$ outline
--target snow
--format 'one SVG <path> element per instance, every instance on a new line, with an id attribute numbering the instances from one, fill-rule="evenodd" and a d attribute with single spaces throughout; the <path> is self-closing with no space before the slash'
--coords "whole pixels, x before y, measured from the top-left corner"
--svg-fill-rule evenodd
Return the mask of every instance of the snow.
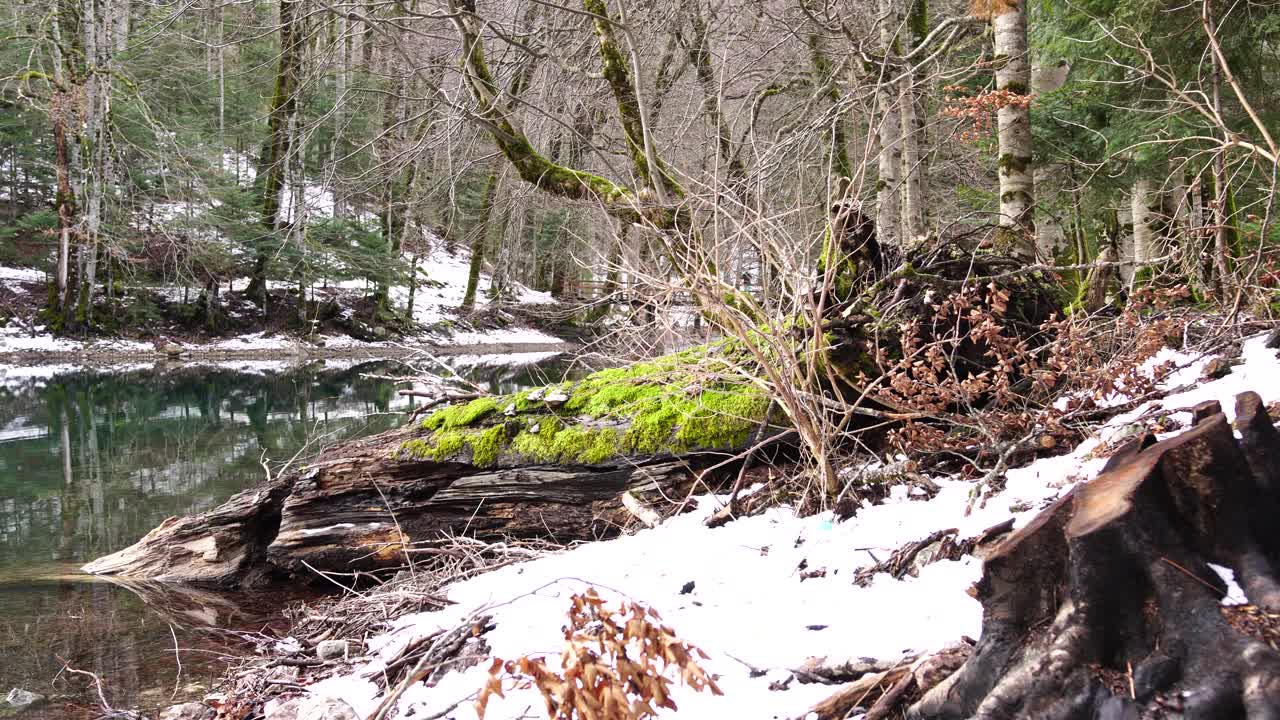
<path id="1" fill-rule="evenodd" d="M 908 654 L 935 650 L 964 636 L 978 637 L 982 608 L 966 591 L 981 575 L 981 562 L 971 557 L 924 566 L 918 576 L 896 580 L 881 574 L 865 589 L 852 584 L 853 571 L 883 559 L 902 544 L 954 526 L 966 538 L 1011 517 L 1019 527 L 1077 482 L 1094 477 L 1106 460 L 1093 456 L 1098 447 L 1155 406 L 1175 413 L 1203 400 L 1218 399 L 1230 415 L 1236 393 L 1254 389 L 1267 403 L 1280 399 L 1280 360 L 1259 335 L 1244 342 L 1243 362 L 1226 377 L 1144 405 L 1109 421 L 1097 434 L 1066 455 L 1042 459 L 1007 473 L 1006 488 L 966 515 L 973 484 L 949 478 L 933 478 L 942 490 L 931 500 L 912 500 L 908 489 L 896 487 L 884 504 L 862 508 L 852 520 L 837 523 L 828 512 L 801 519 L 784 507 L 708 530 L 701 521 L 720 506 L 717 498 L 701 497 L 696 511 L 670 518 L 659 526 L 606 542 L 596 542 L 478 576 L 447 588 L 450 608 L 400 617 L 370 641 L 370 656 L 350 673 L 315 683 L 308 691 L 348 702 L 362 717 L 371 713 L 382 699 L 372 680 L 408 642 L 489 614 L 497 627 L 485 636 L 494 657 L 543 656 L 556 669 L 570 596 L 593 586 L 614 607 L 619 600 L 639 601 L 657 610 L 679 636 L 710 654 L 702 667 L 717 675 L 723 697 L 677 688 L 675 698 L 686 717 L 790 718 L 833 692 L 829 686 L 792 683 L 786 691 L 768 688 L 809 658 L 899 660 Z M 475 667 L 446 675 L 432 686 L 416 684 L 399 700 L 401 716 L 430 716 L 460 702 L 449 718 L 475 718 L 471 700 L 487 679 L 488 659 Z M 486 718 L 503 719 L 541 715 L 541 700 L 534 690 L 510 687 L 505 698 L 491 698 Z M 1204 359 L 1170 351 L 1162 357 L 1185 367 L 1161 384 L 1168 391 L 1197 378 Z M 1245 602 L 1228 569 L 1216 568 L 1232 590 L 1223 603 Z M 801 579 L 800 565 L 827 570 L 826 576 Z M 752 679 L 747 664 L 766 671 Z M 680 592 L 691 581 L 692 592 Z"/>
<path id="2" fill-rule="evenodd" d="M 44 272 L 35 269 L 10 267 L 0 266 L 0 281 L 19 282 L 44 282 L 46 277 Z"/>
<path id="3" fill-rule="evenodd" d="M 62 338 L 58 338 L 47 332 L 43 326 L 36 326 L 28 331 L 11 324 L 0 329 L 0 352 L 62 352 L 73 351 L 80 347 L 80 343 Z"/>
<path id="4" fill-rule="evenodd" d="M 478 332 L 472 331 L 455 332 L 450 338 L 451 342 L 456 345 L 465 346 L 491 344 L 516 345 L 521 344 L 559 344 L 562 340 L 544 332 L 529 328 L 502 328 Z"/>
<path id="5" fill-rule="evenodd" d="M 293 349 L 297 346 L 296 342 L 286 337 L 278 336 L 269 336 L 261 332 L 239 336 L 205 345 L 183 344 L 187 349 L 207 349 L 225 351 L 239 351 L 262 350 L 273 351 Z"/>
<path id="6" fill-rule="evenodd" d="M 251 333 L 208 343 L 182 343 L 187 351 L 240 352 L 290 352 L 305 353 L 318 345 L 328 349 L 402 349 L 422 345 L 466 346 L 535 344 L 557 345 L 563 342 L 560 338 L 531 328 L 517 327 L 475 330 L 455 321 L 449 311 L 461 305 L 469 271 L 469 258 L 465 252 L 452 256 L 439 252 L 433 259 L 419 263 L 420 286 L 415 293 L 413 319 L 423 329 L 420 333 L 395 341 L 369 342 L 342 335 L 324 335 L 314 342 L 288 336 Z M 24 329 L 12 323 L 0 329 L 0 354 L 24 352 L 51 353 L 152 353 L 157 350 L 154 343 L 125 340 L 101 340 L 88 343 L 54 336 L 40 326 Z M 0 266 L 0 282 L 46 282 L 44 272 L 26 268 Z M 519 302 L 529 304 L 549 304 L 557 302 L 548 294 L 517 284 L 513 288 Z M 368 284 L 363 279 L 336 283 L 327 291 L 356 297 L 368 292 Z M 170 286 L 147 286 L 145 290 L 179 303 L 184 293 L 182 288 Z M 408 306 L 409 288 L 397 285 L 390 290 L 392 302 L 403 308 Z M 476 298 L 476 308 L 484 308 L 488 302 L 482 291 Z M 271 282 L 273 288 L 293 289 L 292 282 Z M 481 287 L 488 288 L 489 279 L 482 274 Z"/>

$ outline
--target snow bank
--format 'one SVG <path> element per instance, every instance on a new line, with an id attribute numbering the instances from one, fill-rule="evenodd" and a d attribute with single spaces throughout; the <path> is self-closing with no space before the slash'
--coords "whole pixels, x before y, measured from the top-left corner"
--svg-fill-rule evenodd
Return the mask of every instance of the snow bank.
<path id="1" fill-rule="evenodd" d="M 1044 459 L 1007 473 L 1006 489 L 966 516 L 972 483 L 936 477 L 941 490 L 932 500 L 913 500 L 906 487 L 895 487 L 887 503 L 863 509 L 848 522 L 835 522 L 829 513 L 800 519 L 780 508 L 709 531 L 701 521 L 718 506 L 715 498 L 701 497 L 697 511 L 673 518 L 655 528 L 491 572 L 449 587 L 447 596 L 456 604 L 444 610 L 401 617 L 371 643 L 372 656 L 350 674 L 324 680 L 310 687 L 311 693 L 343 699 L 365 716 L 381 701 L 372 679 L 409 642 L 483 614 L 492 615 L 497 628 L 485 636 L 495 656 L 509 660 L 525 654 L 547 656 L 555 669 L 570 596 L 594 586 L 607 601 L 638 600 L 658 610 L 667 624 L 710 655 L 703 667 L 719 675 L 720 697 L 678 689 L 676 699 L 685 717 L 791 718 L 832 692 L 831 686 L 792 684 L 784 691 L 768 687 L 811 656 L 841 659 L 868 657 L 892 662 L 911 652 L 927 652 L 980 631 L 981 607 L 965 590 L 981 575 L 981 562 L 971 557 L 925 566 L 918 577 L 895 580 L 881 574 L 866 589 L 852 585 L 854 571 L 884 558 L 903 544 L 953 526 L 966 538 L 1011 517 L 1021 525 L 1080 480 L 1092 478 L 1106 461 L 1093 451 L 1157 406 L 1176 415 L 1201 400 L 1218 399 L 1230 413 L 1236 393 L 1255 389 L 1268 402 L 1280 400 L 1280 361 L 1258 336 L 1245 342 L 1243 362 L 1227 377 L 1134 409 L 1110 421 L 1098 434 L 1067 455 Z M 487 663 L 445 676 L 433 688 L 418 683 L 400 699 L 401 716 L 430 716 L 462 701 L 449 718 L 475 718 L 470 699 L 485 682 Z M 487 717 L 493 720 L 543 715 L 541 700 L 534 691 L 517 689 L 490 701 Z M 1202 359 L 1171 352 L 1162 357 L 1186 367 L 1162 384 L 1168 390 L 1197 378 Z M 801 563 L 809 570 L 826 569 L 825 577 L 801 578 Z M 767 672 L 753 679 L 748 664 Z M 1237 591 L 1226 602 L 1241 601 Z"/>
<path id="2" fill-rule="evenodd" d="M 415 293 L 413 319 L 423 329 L 419 334 L 393 341 L 367 342 L 343 335 L 322 336 L 317 343 L 328 349 L 402 349 L 418 345 L 476 346 L 483 345 L 558 344 L 563 340 L 544 332 L 522 327 L 481 330 L 455 330 L 450 310 L 461 305 L 469 272 L 469 257 L 464 251 L 454 256 L 445 255 L 419 264 L 420 286 Z M 12 324 L 0 330 L 0 354 L 32 352 L 49 353 L 104 352 L 129 353 L 150 353 L 156 349 L 152 343 L 123 340 L 107 340 L 88 343 L 54 336 L 39 326 L 25 330 Z M 316 344 L 300 338 L 256 332 L 210 343 L 183 343 L 184 348 L 193 351 L 238 352 L 304 352 Z M 39 270 L 0 266 L 0 283 L 46 282 L 46 275 Z M 557 302 L 548 294 L 515 284 L 517 301 L 524 304 L 549 304 Z M 337 283 L 332 291 L 355 298 L 369 292 L 368 283 L 360 280 Z M 178 303 L 183 296 L 183 289 L 175 287 L 155 286 L 145 289 Z M 409 305 L 408 287 L 398 286 L 390 290 L 392 302 L 403 309 Z M 481 292 L 476 299 L 478 309 L 487 306 L 487 300 Z M 271 282 L 273 288 L 292 289 L 292 283 Z M 481 276 L 481 287 L 488 287 L 488 276 Z"/>

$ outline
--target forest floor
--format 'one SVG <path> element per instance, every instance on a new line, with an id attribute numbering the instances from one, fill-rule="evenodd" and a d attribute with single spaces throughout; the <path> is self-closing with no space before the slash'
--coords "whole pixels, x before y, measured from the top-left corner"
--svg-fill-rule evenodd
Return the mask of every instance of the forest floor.
<path id="1" fill-rule="evenodd" d="M 50 333 L 38 314 L 46 299 L 47 275 L 38 269 L 0 266 L 0 364 L 19 365 L 59 362 L 90 364 L 118 363 L 176 355 L 212 360 L 315 358 L 362 356 L 396 357 L 426 350 L 441 354 L 482 350 L 488 353 L 529 352 L 565 348 L 564 327 L 555 318 L 558 304 L 547 294 L 516 285 L 513 299 L 497 307 L 480 294 L 471 313 L 459 311 L 466 284 L 468 258 L 462 253 L 421 267 L 411 317 L 408 313 L 409 291 L 406 287 L 391 288 L 391 303 L 403 315 L 395 322 L 371 323 L 370 290 L 364 283 L 341 283 L 315 290 L 311 322 L 301 323 L 296 290 L 282 283 L 272 283 L 266 314 L 242 292 L 247 280 L 236 283 L 241 289 L 221 293 L 222 318 L 214 328 L 195 313 L 194 292 L 179 287 L 126 285 L 118 298 L 97 308 L 103 330 L 85 337 L 61 336 Z"/>
<path id="2" fill-rule="evenodd" d="M 549 671 L 559 673 L 571 603 L 593 589 L 611 609 L 633 601 L 661 613 L 661 623 L 708 655 L 701 663 L 724 694 L 698 693 L 676 681 L 672 697 L 687 717 L 805 718 L 810 708 L 837 690 L 802 669 L 888 669 L 979 635 L 982 607 L 966 590 L 981 576 L 981 561 L 971 554 L 929 563 L 927 550 L 900 576 L 871 570 L 906 545 L 944 533 L 960 541 L 1006 522 L 1020 527 L 1079 482 L 1094 478 L 1116 447 L 1146 429 L 1166 438 L 1189 426 L 1194 404 L 1217 398 L 1232 420 L 1235 394 L 1253 389 L 1270 405 L 1280 401 L 1280 359 L 1261 334 L 1243 341 L 1228 373 L 1213 381 L 1206 376 L 1216 356 L 1165 349 L 1142 367 L 1157 376 L 1159 392 L 1140 401 L 1116 395 L 1101 400 L 1116 412 L 1079 445 L 1011 470 L 987 489 L 961 477 L 932 476 L 929 483 L 904 482 L 863 501 L 853 517 L 844 521 L 827 512 L 801 517 L 789 507 L 774 507 L 710 530 L 703 523 L 726 499 L 713 495 L 698 497 L 691 510 L 612 540 L 565 548 L 542 545 L 488 546 L 464 539 L 422 555 L 422 561 L 381 588 L 298 609 L 290 637 L 262 639 L 258 657 L 244 662 L 221 691 L 205 699 L 229 712 L 274 710 L 293 699 L 350 706 L 358 717 L 380 717 L 380 705 L 394 717 L 477 718 L 475 699 L 501 666 L 496 660 L 543 659 Z M 486 717 L 492 720 L 542 716 L 545 701 L 533 683 L 502 676 L 503 697 L 489 696 Z M 1245 602 L 1228 569 L 1216 568 L 1232 591 L 1221 601 L 1226 609 Z"/>

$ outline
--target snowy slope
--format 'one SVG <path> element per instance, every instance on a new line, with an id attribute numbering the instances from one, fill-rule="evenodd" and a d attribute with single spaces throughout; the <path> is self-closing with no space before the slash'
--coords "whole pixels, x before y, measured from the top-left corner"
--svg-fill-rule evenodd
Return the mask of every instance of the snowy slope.
<path id="1" fill-rule="evenodd" d="M 912 501 L 905 487 L 897 487 L 885 504 L 862 509 L 852 521 L 835 522 L 829 513 L 800 519 L 782 508 L 709 531 L 700 521 L 717 507 L 716 498 L 702 497 L 698 511 L 670 519 L 657 528 L 501 569 L 452 586 L 447 594 L 456 604 L 442 611 L 405 616 L 371 644 L 372 655 L 350 675 L 331 678 L 309 687 L 310 692 L 347 701 L 363 718 L 381 701 L 370 679 L 408 642 L 482 614 L 492 615 L 497 628 L 486 635 L 494 656 L 510 659 L 527 654 L 543 654 L 556 669 L 570 595 L 594 586 L 606 600 L 638 600 L 656 609 L 675 632 L 712 656 L 702 666 L 718 675 L 723 697 L 678 689 L 675 697 L 685 718 L 792 718 L 832 692 L 832 686 L 792 684 L 782 692 L 769 687 L 809 657 L 899 659 L 907 652 L 935 650 L 964 636 L 978 637 L 982 608 L 965 591 L 981 574 L 981 563 L 973 557 L 927 565 L 917 577 L 898 581 L 881 575 L 866 589 L 852 585 L 853 571 L 885 558 L 900 545 L 953 526 L 966 538 L 1011 517 L 1020 525 L 1079 480 L 1092 478 L 1106 461 L 1090 454 L 1154 406 L 1164 407 L 1187 425 L 1192 404 L 1216 397 L 1231 414 L 1235 394 L 1252 388 L 1267 402 L 1280 400 L 1280 361 L 1258 336 L 1244 343 L 1243 363 L 1226 377 L 1145 405 L 1116 418 L 1072 452 L 1009 471 L 1006 489 L 966 517 L 970 483 L 936 477 L 942 489 L 933 499 Z M 470 700 L 486 680 L 488 662 L 445 677 L 434 687 L 417 684 L 400 699 L 401 716 L 430 716 L 462 700 L 448 718 L 475 718 Z M 531 690 L 514 689 L 503 699 L 491 698 L 487 718 L 543 717 L 541 698 Z M 1163 356 L 1186 366 L 1163 383 L 1172 389 L 1197 379 L 1206 361 L 1169 352 Z M 809 569 L 826 568 L 826 577 L 801 579 L 799 565 L 804 561 Z M 752 679 L 748 665 L 768 671 Z M 695 585 L 687 595 L 680 592 L 688 581 Z"/>

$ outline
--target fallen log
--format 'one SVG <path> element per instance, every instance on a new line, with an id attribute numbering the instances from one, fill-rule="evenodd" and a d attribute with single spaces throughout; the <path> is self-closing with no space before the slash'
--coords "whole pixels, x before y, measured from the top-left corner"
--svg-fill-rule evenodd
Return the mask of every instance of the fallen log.
<path id="1" fill-rule="evenodd" d="M 607 537 L 637 521 L 635 508 L 662 508 L 666 498 L 685 498 L 695 474 L 746 447 L 758 426 L 766 421 L 768 403 L 759 389 L 728 372 L 729 361 L 702 348 L 634 366 L 601 371 L 580 380 L 502 397 L 483 397 L 436 411 L 403 428 L 337 447 L 260 488 L 240 493 L 209 513 L 168 520 L 130 547 L 84 566 L 89 573 L 218 587 L 254 586 L 287 579 L 321 581 L 323 572 L 345 585 L 361 575 L 405 566 L 416 544 L 459 535 L 494 541 L 512 538 L 543 538 L 563 543 Z M 720 470 L 731 477 L 738 465 L 730 462 Z"/>
<path id="2" fill-rule="evenodd" d="M 1227 587 L 1210 563 L 1231 568 L 1250 602 L 1265 611 L 1280 610 L 1280 536 L 1274 523 L 1280 506 L 1280 436 L 1255 392 L 1237 397 L 1237 438 L 1217 403 L 1198 408 L 1193 429 L 1160 443 L 1146 436 L 1114 455 L 1098 478 L 1072 491 L 991 550 L 974 593 L 984 607 L 982 636 L 965 664 L 910 708 L 906 717 L 920 720 L 1044 718 L 1280 718 L 1280 656 L 1257 623 L 1242 621 L 1240 609 L 1221 605 Z"/>

